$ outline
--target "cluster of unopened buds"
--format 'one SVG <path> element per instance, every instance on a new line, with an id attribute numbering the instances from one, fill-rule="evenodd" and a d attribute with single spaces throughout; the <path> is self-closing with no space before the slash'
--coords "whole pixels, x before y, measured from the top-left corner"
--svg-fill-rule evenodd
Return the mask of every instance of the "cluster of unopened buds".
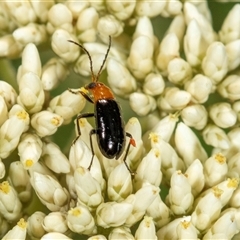
<path id="1" fill-rule="evenodd" d="M 14 1 L 2 0 L 0 4 L 0 74 L 1 78 L 0 85 L 0 237 L 5 240 L 19 239 L 83 239 L 96 240 L 199 239 L 238 239 L 240 235 L 240 190 L 239 186 L 240 164 L 240 4 L 233 3 L 218 32 L 214 31 L 208 1 L 154 1 L 142 0 L 120 1 L 116 0 L 82 1 Z M 89 111 L 94 113 L 94 105 L 87 103 L 83 95 L 73 93 L 68 88 L 81 87 L 91 82 L 91 65 L 96 75 L 101 67 L 108 48 L 110 35 L 112 43 L 100 80 L 109 87 L 122 103 L 122 116 L 135 116 L 126 121 L 125 130 L 133 136 L 137 147 L 130 146 L 125 165 L 123 161 L 127 146 L 119 160 L 105 158 L 99 149 L 95 134 L 91 145 L 89 134 L 95 126 L 83 118 L 77 120 L 82 135 L 75 139 L 80 130 L 72 124 L 78 113 Z M 161 29 L 163 18 L 171 19 L 167 31 Z M 87 53 L 68 40 L 81 44 L 90 54 L 91 62 Z M 93 148 L 95 153 L 92 165 L 89 169 Z M 16 75 L 12 63 L 17 63 Z M 160 31 L 163 37 L 157 36 Z M 136 174 L 130 174 L 129 169 Z"/>

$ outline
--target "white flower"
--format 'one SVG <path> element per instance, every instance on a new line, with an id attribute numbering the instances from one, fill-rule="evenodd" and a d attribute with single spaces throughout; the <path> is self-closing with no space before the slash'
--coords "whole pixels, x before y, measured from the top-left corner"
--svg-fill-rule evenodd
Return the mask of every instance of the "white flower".
<path id="1" fill-rule="evenodd" d="M 205 56 L 202 62 L 202 69 L 205 75 L 210 78 L 213 82 L 215 84 L 219 83 L 225 76 L 227 74 L 228 70 L 228 60 L 225 46 L 220 42 L 215 41 L 208 48 Z"/>
<path id="2" fill-rule="evenodd" d="M 38 136 L 34 134 L 31 134 L 27 133 L 23 135 L 22 134 L 18 148 L 18 153 L 20 157 L 20 161 L 21 161 L 25 169 L 28 169 L 34 165 L 39 159 L 42 153 L 42 146 L 43 146 L 42 142 Z"/>
<path id="3" fill-rule="evenodd" d="M 216 125 L 222 128 L 226 128 L 231 127 L 236 123 L 237 119 L 237 115 L 229 103 L 225 102 L 220 102 L 222 103 L 218 103 L 211 105 L 209 113 L 210 118 L 211 118 Z"/>
<path id="4" fill-rule="evenodd" d="M 37 134 L 41 137 L 51 135 L 56 132 L 58 127 L 63 123 L 63 118 L 60 116 L 49 111 L 42 111 L 38 113 L 36 113 L 34 114 L 31 119 L 31 124 L 32 126 L 35 130 Z"/>
<path id="5" fill-rule="evenodd" d="M 46 232 L 56 232 L 63 233 L 67 232 L 68 228 L 67 226 L 66 217 L 64 213 L 58 212 L 52 212 L 45 216 L 42 223 L 42 226 Z"/>
<path id="6" fill-rule="evenodd" d="M 154 49 L 153 44 L 150 38 L 146 36 L 142 35 L 142 36 L 137 37 L 132 43 L 129 56 L 127 60 L 127 64 L 129 68 L 135 77 L 141 79 L 145 78 L 147 74 L 149 74 L 153 68 L 153 53 Z"/>
<path id="7" fill-rule="evenodd" d="M 165 87 L 165 83 L 161 75 L 159 74 L 153 73 L 149 73 L 144 80 L 143 88 L 143 92 L 148 95 L 152 96 L 156 96 L 161 94 L 163 92 Z"/>
<path id="8" fill-rule="evenodd" d="M 156 102 L 154 98 L 143 93 L 133 92 L 135 93 L 130 94 L 129 98 L 131 109 L 135 112 L 140 116 L 145 116 L 151 112 L 152 111 L 156 109 Z"/>
<path id="9" fill-rule="evenodd" d="M 16 226 L 14 226 L 12 230 L 10 230 L 7 234 L 3 236 L 2 240 L 11 240 L 13 239 L 24 240 L 26 239 L 27 231 L 27 223 L 22 217 L 18 222 Z"/>
<path id="10" fill-rule="evenodd" d="M 219 36 L 221 41 L 225 44 L 236 40 L 239 39 L 240 35 L 240 5 L 238 4 L 237 4 L 233 6 L 233 7 L 228 13 L 228 14 L 224 20 L 220 31 L 219 32 Z"/>
<path id="11" fill-rule="evenodd" d="M 45 231 L 42 225 L 43 221 L 44 221 L 44 217 L 46 216 L 43 212 L 37 211 L 30 216 L 29 215 L 28 222 L 28 231 L 27 229 L 28 234 L 30 237 L 40 239 L 45 233 Z"/>
<path id="12" fill-rule="evenodd" d="M 136 229 L 135 238 L 137 240 L 142 240 L 146 239 L 157 240 L 158 238 L 157 239 L 154 223 L 152 217 L 146 216 L 145 216 L 143 220 L 140 223 L 137 230 Z"/>
<path id="13" fill-rule="evenodd" d="M 16 103 L 17 95 L 16 91 L 14 89 L 11 85 L 4 81 L 0 81 L 0 94 L 4 100 L 8 110 Z M 2 113 L 1 111 L 1 118 L 3 113 L 4 115 L 4 112 Z"/>
<path id="14" fill-rule="evenodd" d="M 228 59 L 228 71 L 234 70 L 235 69 L 239 66 L 240 62 L 239 58 L 238 57 L 240 53 L 240 39 L 239 39 L 237 40 L 236 40 L 227 44 L 226 47 L 226 51 Z"/>
<path id="15" fill-rule="evenodd" d="M 176 148 L 180 155 L 182 156 L 185 163 L 188 167 L 195 159 L 199 159 L 202 163 L 203 162 L 207 159 L 207 154 L 205 150 L 201 144 L 199 140 L 192 130 L 186 125 L 184 123 L 180 122 L 177 126 L 175 134 L 175 140 Z"/>
<path id="16" fill-rule="evenodd" d="M 172 176 L 171 178 L 169 194 L 167 197 L 168 202 L 169 200 L 170 208 L 174 214 L 179 215 L 187 214 L 190 210 L 191 210 L 194 198 L 191 192 L 191 186 L 188 181 L 187 179 L 187 175 L 183 175 L 181 171 L 176 171 Z"/>
<path id="17" fill-rule="evenodd" d="M 0 211 L 6 220 L 11 221 L 16 221 L 21 216 L 22 206 L 22 205 L 19 199 L 15 190 L 12 186 L 9 185 L 8 181 L 3 181 L 5 182 L 0 183 Z"/>
<path id="18" fill-rule="evenodd" d="M 73 30 L 72 22 L 73 20 L 72 14 L 70 10 L 64 4 L 60 3 L 54 5 L 49 9 L 48 14 L 47 30 L 49 34 L 51 34 L 57 29 L 63 29 L 69 32 L 72 32 Z M 61 16 L 61 18 L 58 17 Z"/>
<path id="19" fill-rule="evenodd" d="M 146 16 L 153 17 L 159 15 L 163 10 L 166 4 L 166 1 L 154 2 L 150 2 L 146 0 L 142 0 L 144 1 L 137 1 L 135 9 L 137 16 Z"/>
<path id="20" fill-rule="evenodd" d="M 50 240 L 54 239 L 69 240 L 74 240 L 61 233 L 55 232 L 50 232 L 52 233 L 48 233 L 44 235 L 41 239 L 42 240 Z"/>

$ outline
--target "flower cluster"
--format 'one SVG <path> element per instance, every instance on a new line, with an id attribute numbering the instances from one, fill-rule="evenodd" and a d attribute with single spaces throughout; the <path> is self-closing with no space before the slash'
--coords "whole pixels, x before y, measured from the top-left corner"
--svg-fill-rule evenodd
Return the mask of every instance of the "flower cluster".
<path id="1" fill-rule="evenodd" d="M 1 70 L 6 78 L 0 81 L 0 239 L 87 239 L 92 240 L 137 239 L 237 239 L 240 235 L 240 190 L 239 186 L 240 166 L 240 4 L 233 3 L 218 33 L 213 28 L 211 12 L 207 2 L 170 0 L 154 1 L 108 1 L 46 1 L 12 1 L 2 0 L 0 4 L 0 44 Z M 136 117 L 129 118 L 124 130 L 132 135 L 136 143 L 136 147 L 130 146 L 125 163 L 136 173 L 133 177 L 123 163 L 125 153 L 117 160 L 110 160 L 103 156 L 98 147 L 96 136 L 92 136 L 93 144 L 89 140 L 89 133 L 94 127 L 84 118 L 77 119 L 82 134 L 77 138 L 67 130 L 55 135 L 73 121 L 76 115 L 84 111 L 86 100 L 80 93 L 80 89 L 61 89 L 62 81 L 76 78 L 70 69 L 82 77 L 90 83 L 91 71 L 90 64 L 95 75 L 103 65 L 103 73 L 107 73 L 106 81 L 101 77 L 102 81 L 111 88 L 115 95 L 128 101 L 129 107 Z M 157 35 L 161 28 L 163 18 L 172 19 L 162 38 Z M 113 41 L 106 64 L 102 65 L 108 49 L 109 35 Z M 68 40 L 77 42 L 86 48 L 91 56 L 91 63 L 87 53 Z M 11 59 L 20 59 L 15 75 Z M 94 148 L 94 154 L 91 170 L 88 169 Z M 41 52 L 48 52 L 46 63 Z M 79 129 L 73 127 L 73 133 L 78 134 Z"/>

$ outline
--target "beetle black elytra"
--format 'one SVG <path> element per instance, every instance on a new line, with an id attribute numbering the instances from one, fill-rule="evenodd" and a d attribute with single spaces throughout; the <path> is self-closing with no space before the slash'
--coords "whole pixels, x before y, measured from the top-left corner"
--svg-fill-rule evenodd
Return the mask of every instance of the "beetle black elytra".
<path id="1" fill-rule="evenodd" d="M 108 87 L 103 83 L 99 81 L 99 77 L 102 71 L 104 65 L 107 59 L 111 46 L 111 36 L 109 36 L 109 45 L 103 61 L 101 66 L 96 76 L 93 71 L 92 59 L 90 53 L 80 44 L 71 40 L 69 42 L 73 43 L 80 47 L 88 56 L 90 63 L 90 69 L 92 77 L 92 82 L 81 88 L 77 91 L 69 90 L 71 92 L 75 94 L 81 93 L 85 99 L 90 102 L 94 104 L 94 113 L 82 113 L 77 116 L 77 127 L 78 135 L 76 139 L 81 135 L 80 125 L 78 119 L 85 118 L 94 117 L 95 121 L 96 129 L 92 129 L 89 134 L 90 134 L 90 145 L 92 153 L 92 156 L 90 164 L 88 168 L 90 171 L 93 160 L 95 154 L 94 152 L 92 140 L 92 135 L 96 133 L 97 141 L 98 145 L 101 152 L 106 158 L 111 159 L 115 158 L 117 160 L 122 154 L 124 150 L 126 142 L 126 137 L 129 137 L 130 140 L 127 147 L 125 155 L 123 159 L 124 163 L 131 175 L 134 175 L 134 172 L 132 172 L 126 162 L 127 156 L 131 145 L 136 147 L 135 141 L 130 133 L 124 131 L 124 122 L 121 115 L 121 109 L 109 87 Z"/>

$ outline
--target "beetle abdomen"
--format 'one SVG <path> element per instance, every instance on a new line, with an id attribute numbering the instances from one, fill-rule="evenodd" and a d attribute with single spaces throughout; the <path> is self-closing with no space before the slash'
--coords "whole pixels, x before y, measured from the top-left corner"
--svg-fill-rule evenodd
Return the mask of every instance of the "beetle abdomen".
<path id="1" fill-rule="evenodd" d="M 96 120 L 97 139 L 100 150 L 103 155 L 108 158 L 114 158 L 118 159 L 122 153 L 124 149 L 125 143 L 125 136 L 124 125 L 123 121 L 121 117 L 120 108 L 117 102 L 113 99 L 102 99 L 97 101 L 95 106 Z"/>

